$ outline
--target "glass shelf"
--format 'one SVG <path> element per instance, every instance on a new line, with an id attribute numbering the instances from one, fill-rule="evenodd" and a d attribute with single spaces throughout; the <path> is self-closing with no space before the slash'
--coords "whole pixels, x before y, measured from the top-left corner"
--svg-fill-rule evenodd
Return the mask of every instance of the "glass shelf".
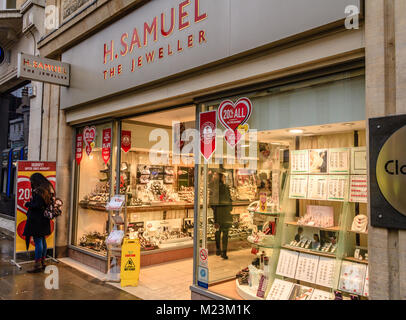
<path id="1" fill-rule="evenodd" d="M 277 216 L 281 216 L 282 214 L 283 213 L 277 212 L 265 212 L 253 211 L 249 211 L 252 213 L 264 215 Z"/>
<path id="2" fill-rule="evenodd" d="M 297 247 L 292 246 L 288 245 L 283 245 L 282 248 L 287 249 L 294 251 L 300 252 L 317 255 L 320 256 L 335 258 L 337 258 L 336 257 L 335 253 L 332 253 L 320 251 L 308 249 Z"/>
<path id="3" fill-rule="evenodd" d="M 275 248 L 278 247 L 274 244 L 270 244 L 266 245 L 268 244 L 255 243 L 247 239 L 247 241 L 253 245 L 255 245 L 259 247 L 268 248 Z"/>
<path id="4" fill-rule="evenodd" d="M 316 229 L 328 231 L 337 232 L 341 230 L 339 226 L 329 227 L 325 228 L 323 227 L 311 226 L 313 225 L 298 224 L 297 222 L 293 221 L 291 222 L 285 222 L 285 224 L 289 226 L 289 225 L 293 226 L 302 227 L 314 228 Z"/>
<path id="5" fill-rule="evenodd" d="M 368 232 L 364 232 L 349 230 L 347 230 L 347 232 L 359 234 L 368 235 Z"/>

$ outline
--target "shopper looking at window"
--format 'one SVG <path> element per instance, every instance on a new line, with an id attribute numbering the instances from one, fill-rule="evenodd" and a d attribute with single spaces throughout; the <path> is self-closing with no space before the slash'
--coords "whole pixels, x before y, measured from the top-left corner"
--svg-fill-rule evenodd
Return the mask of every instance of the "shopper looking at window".
<path id="1" fill-rule="evenodd" d="M 45 237 L 51 234 L 50 220 L 44 216 L 44 211 L 51 201 L 51 197 L 55 195 L 54 189 L 51 183 L 40 173 L 34 173 L 30 178 L 32 193 L 31 200 L 24 205 L 28 208 L 27 215 L 27 220 L 23 234 L 26 239 L 26 246 L 28 250 L 31 237 L 33 237 L 35 248 L 35 263 L 34 268 L 27 271 L 30 273 L 37 273 L 45 269 L 45 261 L 47 250 L 47 246 Z"/>

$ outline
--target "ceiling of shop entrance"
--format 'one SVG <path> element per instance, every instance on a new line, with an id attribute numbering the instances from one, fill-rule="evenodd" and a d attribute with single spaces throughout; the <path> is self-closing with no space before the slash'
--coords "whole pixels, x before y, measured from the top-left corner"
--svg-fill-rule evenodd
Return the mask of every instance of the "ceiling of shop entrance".
<path id="1" fill-rule="evenodd" d="M 172 109 L 167 111 L 157 112 L 141 116 L 134 117 L 126 120 L 147 123 L 164 126 L 172 126 L 172 121 L 186 122 L 195 121 L 195 106 L 191 106 L 189 107 L 185 107 Z"/>
<path id="2" fill-rule="evenodd" d="M 262 142 L 284 142 L 296 136 L 307 136 L 326 135 L 342 133 L 352 131 L 358 131 L 365 130 L 366 126 L 366 121 L 354 121 L 352 122 L 340 123 L 321 125 L 304 127 L 292 128 L 281 129 L 279 130 L 261 131 L 258 132 L 258 140 Z M 297 129 L 303 130 L 303 133 L 298 134 L 292 133 L 289 131 Z"/>

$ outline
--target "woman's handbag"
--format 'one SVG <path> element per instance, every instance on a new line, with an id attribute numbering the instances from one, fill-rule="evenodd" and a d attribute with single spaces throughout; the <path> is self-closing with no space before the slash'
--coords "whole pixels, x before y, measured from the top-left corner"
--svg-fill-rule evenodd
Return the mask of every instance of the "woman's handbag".
<path id="1" fill-rule="evenodd" d="M 53 196 L 52 195 L 50 203 L 46 208 L 44 212 L 44 216 L 49 219 L 53 219 L 61 215 L 62 213 L 62 209 L 63 201 L 60 199 Z"/>

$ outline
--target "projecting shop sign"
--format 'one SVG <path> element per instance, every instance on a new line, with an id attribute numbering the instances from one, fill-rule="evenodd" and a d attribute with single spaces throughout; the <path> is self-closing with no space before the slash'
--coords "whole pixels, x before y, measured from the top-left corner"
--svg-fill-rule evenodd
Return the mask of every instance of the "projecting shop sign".
<path id="1" fill-rule="evenodd" d="M 22 53 L 18 53 L 18 58 L 17 77 L 20 78 L 37 81 L 49 83 L 68 87 L 70 83 L 70 64 L 61 62 L 54 60 L 30 55 Z"/>

